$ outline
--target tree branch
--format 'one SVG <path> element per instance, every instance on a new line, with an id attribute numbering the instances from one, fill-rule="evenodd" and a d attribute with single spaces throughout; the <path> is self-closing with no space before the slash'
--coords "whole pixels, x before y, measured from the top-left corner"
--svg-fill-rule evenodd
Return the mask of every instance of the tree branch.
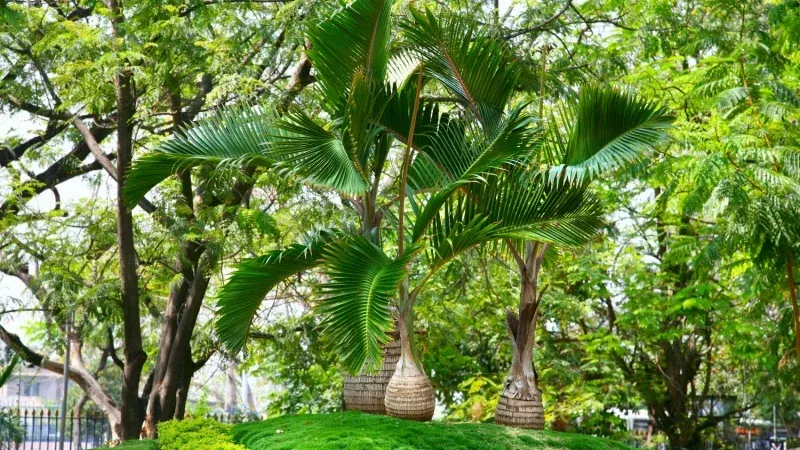
<path id="1" fill-rule="evenodd" d="M 200 8 L 218 4 L 250 3 L 260 4 L 279 3 L 286 3 L 287 0 L 204 0 L 203 2 L 189 7 L 180 13 L 180 16 L 183 17 L 190 15 L 194 11 Z"/>
<path id="2" fill-rule="evenodd" d="M 511 33 L 504 36 L 503 38 L 507 40 L 526 34 L 538 31 L 546 27 L 551 23 L 556 20 L 567 11 L 572 4 L 572 0 L 567 0 L 560 10 L 558 11 L 552 16 L 542 22 L 531 27 L 515 31 Z"/>

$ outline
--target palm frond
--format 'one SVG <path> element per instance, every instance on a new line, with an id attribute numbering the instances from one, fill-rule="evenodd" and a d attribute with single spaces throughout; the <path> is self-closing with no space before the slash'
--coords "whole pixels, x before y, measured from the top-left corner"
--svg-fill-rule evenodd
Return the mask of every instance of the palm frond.
<path id="1" fill-rule="evenodd" d="M 484 126 L 490 129 L 496 125 L 504 110 L 519 76 L 520 71 L 513 54 L 505 41 L 487 29 L 481 29 L 471 20 L 452 14 L 445 14 L 437 18 L 429 9 L 423 13 L 412 9 L 413 20 L 401 23 L 412 48 L 424 63 L 426 73 L 440 82 L 457 96 L 465 106 L 471 110 Z"/>
<path id="2" fill-rule="evenodd" d="M 389 42 L 391 34 L 391 12 L 392 0 L 356 0 L 328 19 L 317 24 L 308 33 L 308 38 L 311 44 L 310 56 L 326 101 L 335 109 L 341 107 L 348 96 L 352 81 L 357 72 L 361 72 L 372 83 L 383 85 L 386 75 L 389 58 Z"/>
<path id="3" fill-rule="evenodd" d="M 325 250 L 326 272 L 330 281 L 323 286 L 324 299 L 318 304 L 318 310 L 324 317 L 322 324 L 324 331 L 336 345 L 342 361 L 351 372 L 359 372 L 365 365 L 370 369 L 375 368 L 382 360 L 382 344 L 388 341 L 387 333 L 392 327 L 390 301 L 396 296 L 399 284 L 406 275 L 406 266 L 414 252 L 407 252 L 396 259 L 391 259 L 378 247 L 359 235 L 354 235 L 331 246 Z"/>
<path id="4" fill-rule="evenodd" d="M 308 237 L 307 242 L 294 244 L 283 250 L 275 250 L 257 258 L 245 261 L 237 265 L 234 273 L 224 285 L 217 296 L 218 316 L 216 327 L 220 340 L 228 350 L 235 353 L 243 348 L 253 319 L 265 297 L 275 286 L 289 277 L 314 267 L 322 263 L 322 253 L 325 247 L 336 241 L 340 237 L 336 231 L 318 231 Z"/>
<path id="5" fill-rule="evenodd" d="M 636 161 L 657 146 L 665 142 L 668 136 L 666 132 L 673 119 L 665 109 L 651 102 L 609 87 L 584 87 L 564 120 L 567 125 L 566 133 L 553 126 L 551 144 L 558 147 L 556 153 L 561 155 L 561 165 L 552 168 L 550 172 L 551 179 L 563 177 L 568 181 L 582 180 L 586 178 L 592 179 L 604 171 Z"/>
<path id="6" fill-rule="evenodd" d="M 438 211 L 456 189 L 470 183 L 483 181 L 487 175 L 500 168 L 511 165 L 519 165 L 527 161 L 540 142 L 538 138 L 538 129 L 531 126 L 533 122 L 531 117 L 524 114 L 520 108 L 515 108 L 508 115 L 501 119 L 495 133 L 485 137 L 479 132 L 474 132 L 470 135 L 463 128 L 452 126 L 441 128 L 431 140 L 431 145 L 421 149 L 439 170 L 442 178 L 449 182 L 428 198 L 414 224 L 412 241 L 417 242 L 423 235 Z"/>
<path id="7" fill-rule="evenodd" d="M 429 256 L 435 268 L 440 266 L 460 253 L 475 246 L 506 239 L 521 239 L 552 243 L 563 246 L 574 246 L 584 244 L 595 237 L 604 224 L 599 201 L 584 188 L 564 183 L 548 183 L 539 176 L 531 180 L 529 172 L 522 170 L 512 170 L 489 176 L 485 182 L 471 184 L 464 190 L 460 190 L 450 197 L 434 220 L 429 232 L 431 250 Z"/>
<path id="8" fill-rule="evenodd" d="M 173 174 L 203 164 L 237 167 L 246 164 L 270 166 L 276 161 L 269 153 L 265 144 L 271 135 L 275 134 L 271 116 L 258 106 L 234 106 L 220 110 L 193 126 L 176 134 L 153 151 L 134 161 L 124 188 L 125 201 L 129 207 L 136 205 L 149 190 Z"/>
<path id="9" fill-rule="evenodd" d="M 10 362 L 0 373 L 0 387 L 4 386 L 8 382 L 12 375 L 14 370 L 20 361 L 19 355 L 15 354 Z"/>
<path id="10" fill-rule="evenodd" d="M 362 192 L 368 185 L 354 163 L 353 156 L 346 149 L 342 141 L 302 112 L 295 110 L 288 113 L 275 124 L 280 131 L 271 137 L 269 149 L 274 158 L 280 161 L 281 167 L 294 174 L 298 174 L 313 183 L 333 189 L 339 192 L 351 194 Z"/>
<path id="11" fill-rule="evenodd" d="M 416 92 L 412 89 L 399 89 L 394 86 L 388 86 L 375 93 L 376 113 L 372 119 L 375 126 L 379 127 L 404 144 L 408 144 L 408 135 L 410 131 Z M 438 105 L 433 102 L 424 102 L 417 113 L 414 131 L 414 147 L 418 149 L 429 145 L 431 136 L 435 134 L 439 128 L 446 126 L 451 121 L 447 114 L 440 115 Z"/>

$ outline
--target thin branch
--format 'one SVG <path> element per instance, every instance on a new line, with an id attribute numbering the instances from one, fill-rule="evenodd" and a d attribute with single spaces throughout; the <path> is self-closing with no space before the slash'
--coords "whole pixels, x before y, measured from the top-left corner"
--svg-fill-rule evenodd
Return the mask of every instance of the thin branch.
<path id="1" fill-rule="evenodd" d="M 287 0 L 206 0 L 201 3 L 192 6 L 186 9 L 180 13 L 180 17 L 185 17 L 189 15 L 194 11 L 201 7 L 205 7 L 218 4 L 252 3 L 259 4 L 286 3 Z"/>
<path id="2" fill-rule="evenodd" d="M 538 24 L 531 27 L 519 30 L 506 35 L 503 38 L 507 40 L 526 34 L 532 33 L 543 29 L 551 23 L 556 20 L 567 11 L 572 4 L 572 0 L 567 0 L 560 10 L 555 13 L 555 14 L 544 21 Z"/>

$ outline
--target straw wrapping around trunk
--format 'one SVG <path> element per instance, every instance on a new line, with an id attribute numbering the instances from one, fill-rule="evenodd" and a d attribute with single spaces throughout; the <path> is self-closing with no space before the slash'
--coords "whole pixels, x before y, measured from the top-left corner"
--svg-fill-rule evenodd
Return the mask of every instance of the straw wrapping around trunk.
<path id="1" fill-rule="evenodd" d="M 387 385 L 385 399 L 386 411 L 389 416 L 408 420 L 425 421 L 430 421 L 433 416 L 435 405 L 435 395 L 430 380 L 423 373 L 415 373 L 404 375 L 395 373 Z"/>
<path id="2" fill-rule="evenodd" d="M 496 411 L 494 423 L 501 425 L 538 430 L 544 429 L 544 411 L 540 392 L 536 389 L 534 399 L 529 399 L 511 398 L 504 393 L 500 397 Z"/>
<path id="3" fill-rule="evenodd" d="M 400 354 L 400 340 L 391 340 L 384 347 L 384 360 L 381 370 L 375 375 L 362 373 L 356 376 L 344 375 L 344 410 L 356 410 L 374 414 L 386 414 L 385 401 L 385 391 L 390 379 L 394 373 Z"/>

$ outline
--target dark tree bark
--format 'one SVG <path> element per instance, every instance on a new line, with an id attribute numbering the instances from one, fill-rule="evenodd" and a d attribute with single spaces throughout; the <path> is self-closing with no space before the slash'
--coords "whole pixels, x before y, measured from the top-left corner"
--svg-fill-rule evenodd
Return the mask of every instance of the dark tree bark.
<path id="1" fill-rule="evenodd" d="M 142 346 L 139 300 L 138 279 L 132 215 L 125 205 L 123 191 L 133 155 L 133 127 L 132 120 L 135 109 L 132 87 L 132 74 L 125 68 L 119 68 L 114 78 L 117 112 L 117 234 L 118 239 L 124 335 L 124 360 L 121 402 L 121 428 L 118 433 L 122 440 L 139 439 L 144 417 L 144 406 L 139 396 L 139 387 L 143 366 L 147 358 Z M 120 38 L 120 26 L 124 20 L 122 0 L 108 0 L 112 16 L 112 33 L 115 38 Z"/>

